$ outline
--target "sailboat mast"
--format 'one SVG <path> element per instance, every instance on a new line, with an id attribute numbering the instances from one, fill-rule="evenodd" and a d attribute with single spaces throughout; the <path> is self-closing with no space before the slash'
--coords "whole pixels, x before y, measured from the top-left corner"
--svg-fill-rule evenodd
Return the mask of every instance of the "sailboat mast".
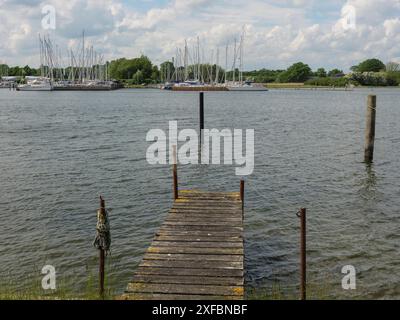
<path id="1" fill-rule="evenodd" d="M 235 37 L 234 44 L 234 55 L 233 70 L 233 82 L 235 82 L 236 67 L 237 51 L 237 41 Z"/>
<path id="2" fill-rule="evenodd" d="M 225 61 L 225 85 L 227 82 L 227 77 L 228 61 L 228 44 L 226 45 L 226 49 L 225 56 L 226 54 Z"/>
<path id="3" fill-rule="evenodd" d="M 82 38 L 82 64 L 81 68 L 82 70 L 82 74 L 81 81 L 84 82 L 85 78 L 85 47 L 85 32 L 83 29 Z"/>

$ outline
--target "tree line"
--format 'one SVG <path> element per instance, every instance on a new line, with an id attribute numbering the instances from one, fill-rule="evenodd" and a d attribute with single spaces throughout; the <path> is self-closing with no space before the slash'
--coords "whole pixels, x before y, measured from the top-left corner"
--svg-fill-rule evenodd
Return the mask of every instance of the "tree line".
<path id="1" fill-rule="evenodd" d="M 374 58 L 365 60 L 350 68 L 351 73 L 345 75 L 343 71 L 337 68 L 328 71 L 323 68 L 319 68 L 314 71 L 306 64 L 302 62 L 295 63 L 285 70 L 273 70 L 263 69 L 243 72 L 243 79 L 261 83 L 303 83 L 311 85 L 338 86 L 345 86 L 350 84 L 359 85 L 388 86 L 398 86 L 400 83 L 400 64 L 393 62 L 389 62 L 385 65 L 382 61 Z M 109 78 L 123 82 L 129 85 L 136 85 L 165 82 L 165 81 L 177 79 L 179 75 L 186 71 L 187 78 L 193 78 L 197 74 L 201 74 L 204 79 L 199 79 L 205 81 L 223 81 L 226 75 L 227 80 L 233 80 L 235 72 L 231 71 L 227 72 L 220 66 L 207 64 L 188 66 L 187 70 L 184 71 L 182 67 L 175 69 L 174 64 L 169 61 L 163 62 L 160 66 L 154 65 L 147 56 L 142 55 L 139 57 L 130 59 L 122 58 L 107 62 Z M 23 67 L 16 66 L 10 67 L 2 63 L 0 66 L 0 76 L 40 76 L 40 69 L 31 68 L 27 65 Z M 237 69 L 235 73 L 236 79 L 239 72 Z"/>

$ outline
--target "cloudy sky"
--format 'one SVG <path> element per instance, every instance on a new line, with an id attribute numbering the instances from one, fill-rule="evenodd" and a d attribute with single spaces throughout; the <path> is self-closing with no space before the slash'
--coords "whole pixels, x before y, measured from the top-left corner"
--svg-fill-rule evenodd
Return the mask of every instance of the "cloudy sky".
<path id="1" fill-rule="evenodd" d="M 175 55 L 177 46 L 182 47 L 186 39 L 191 46 L 198 36 L 206 49 L 204 54 L 211 56 L 211 51 L 220 48 L 224 60 L 226 44 L 234 41 L 244 27 L 246 31 L 245 69 L 266 68 L 285 68 L 294 62 L 301 61 L 308 63 L 312 68 L 322 67 L 329 68 L 338 67 L 347 71 L 349 67 L 366 58 L 376 57 L 385 61 L 400 61 L 400 0 L 195 0 L 21 0 L 0 0 L 0 62 L 11 64 L 39 66 L 38 34 L 49 34 L 63 51 L 77 46 L 84 28 L 87 36 L 87 40 L 109 59 L 121 57 L 134 57 L 142 53 L 147 55 L 157 64 Z M 44 30 L 42 24 L 43 17 L 42 8 L 47 5 L 52 5 L 56 10 L 56 30 Z"/>

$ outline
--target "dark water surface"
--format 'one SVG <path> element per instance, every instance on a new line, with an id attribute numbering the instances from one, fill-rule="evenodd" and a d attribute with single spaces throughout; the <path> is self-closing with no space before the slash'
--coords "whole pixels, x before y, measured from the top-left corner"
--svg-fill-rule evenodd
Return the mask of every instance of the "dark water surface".
<path id="1" fill-rule="evenodd" d="M 294 287 L 298 281 L 298 253 L 299 223 L 296 212 L 299 207 L 308 207 L 308 273 L 311 282 L 327 287 L 330 295 L 337 298 L 400 298 L 400 164 L 400 90 L 383 90 L 345 92 L 319 91 L 274 91 L 255 93 L 206 93 L 206 128 L 255 128 L 255 172 L 246 179 L 246 279 L 248 286 L 270 286 L 277 282 L 283 287 Z M 168 129 L 168 120 L 177 120 L 180 128 L 198 128 L 198 96 L 194 93 L 176 93 L 153 90 L 123 90 L 112 92 L 13 92 L 0 89 L 0 266 L 1 282 L 12 279 L 16 287 L 24 289 L 34 273 L 40 279 L 40 269 L 46 264 L 55 265 L 59 277 L 72 278 L 76 292 L 85 287 L 89 273 L 96 273 L 97 252 L 92 246 L 95 230 L 98 195 L 103 194 L 111 210 L 112 250 L 108 274 L 117 292 L 122 292 L 172 204 L 171 171 L 169 166 L 151 166 L 146 161 L 146 132 L 153 128 Z M 179 166 L 180 187 L 228 191 L 239 191 L 239 182 L 234 166 L 187 166 Z M 369 168 L 363 163 L 363 139 L 366 98 L 372 92 L 378 95 L 378 106 L 375 164 Z M 355 266 L 358 273 L 356 291 L 346 292 L 341 288 L 342 267 L 349 264 Z"/>

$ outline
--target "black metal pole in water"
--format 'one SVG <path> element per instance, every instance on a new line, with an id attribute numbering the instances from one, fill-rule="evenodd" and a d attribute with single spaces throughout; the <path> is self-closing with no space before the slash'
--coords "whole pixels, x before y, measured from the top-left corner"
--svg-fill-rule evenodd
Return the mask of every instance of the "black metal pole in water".
<path id="1" fill-rule="evenodd" d="M 200 133 L 199 135 L 200 147 L 201 149 L 202 141 L 202 135 L 204 128 L 204 92 L 200 92 L 199 99 L 200 97 Z"/>

